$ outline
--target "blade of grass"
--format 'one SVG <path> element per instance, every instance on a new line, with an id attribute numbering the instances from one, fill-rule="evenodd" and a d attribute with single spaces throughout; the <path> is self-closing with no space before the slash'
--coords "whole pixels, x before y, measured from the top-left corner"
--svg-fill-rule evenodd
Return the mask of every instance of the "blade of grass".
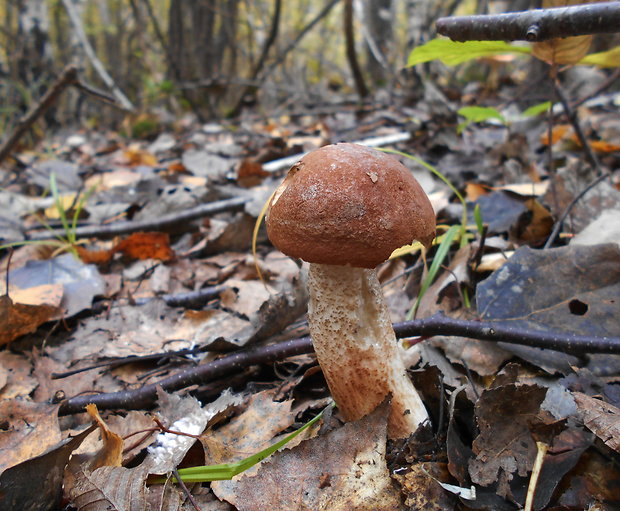
<path id="1" fill-rule="evenodd" d="M 322 416 L 325 410 L 323 410 L 300 428 L 269 447 L 251 456 L 237 462 L 232 463 L 202 466 L 179 469 L 178 472 L 184 482 L 206 482 L 220 480 L 227 480 L 245 471 L 263 460 L 278 450 L 304 431 L 316 423 Z M 163 483 L 167 479 L 164 477 L 159 477 L 154 480 L 155 483 Z"/>
<path id="2" fill-rule="evenodd" d="M 453 225 L 443 236 L 443 238 L 436 252 L 432 263 L 419 291 L 418 295 L 414 304 L 407 314 L 406 319 L 410 320 L 414 318 L 422 298 L 434 280 L 444 260 L 448 253 L 453 240 L 460 230 L 461 226 Z"/>

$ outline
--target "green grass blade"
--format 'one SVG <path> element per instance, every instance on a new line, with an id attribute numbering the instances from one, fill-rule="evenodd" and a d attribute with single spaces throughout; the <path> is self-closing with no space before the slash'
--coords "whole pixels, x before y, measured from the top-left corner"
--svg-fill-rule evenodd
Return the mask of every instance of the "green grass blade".
<path id="1" fill-rule="evenodd" d="M 249 457 L 234 463 L 202 466 L 179 469 L 178 472 L 184 482 L 206 482 L 220 480 L 227 480 L 245 471 L 263 460 L 278 450 L 304 431 L 316 423 L 322 417 L 324 410 L 300 428 L 269 447 Z M 154 479 L 154 483 L 163 483 L 166 479 L 162 476 Z"/>
<path id="2" fill-rule="evenodd" d="M 406 317 L 407 321 L 414 318 L 422 298 L 434 280 L 441 266 L 449 251 L 451 245 L 455 237 L 460 232 L 460 226 L 452 225 L 442 237 L 443 238 L 435 254 L 435 256 L 427 274 L 422 284 L 415 302 Z"/>

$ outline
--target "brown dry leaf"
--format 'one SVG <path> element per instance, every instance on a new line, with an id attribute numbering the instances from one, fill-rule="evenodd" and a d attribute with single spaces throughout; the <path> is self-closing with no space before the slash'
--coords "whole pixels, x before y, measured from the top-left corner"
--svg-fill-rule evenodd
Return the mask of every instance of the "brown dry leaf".
<path id="1" fill-rule="evenodd" d="M 32 369 L 31 360 L 24 355 L 12 353 L 7 350 L 0 352 L 0 370 L 3 374 L 3 380 L 0 386 L 0 400 L 6 400 L 18 397 L 25 397 L 32 393 L 37 386 L 37 380 L 31 375 Z"/>
<path id="2" fill-rule="evenodd" d="M 620 409 L 612 405 L 579 392 L 573 392 L 573 396 L 580 412 L 585 425 L 589 429 L 609 447 L 620 453 Z"/>
<path id="3" fill-rule="evenodd" d="M 57 307 L 46 305 L 28 305 L 15 303 L 7 295 L 0 296 L 0 345 L 8 343 L 21 336 L 35 331 L 39 326 L 55 317 L 60 311 Z"/>
<path id="4" fill-rule="evenodd" d="M 126 160 L 127 164 L 131 166 L 135 166 L 144 165 L 153 167 L 157 165 L 158 161 L 156 157 L 145 149 L 141 148 L 139 144 L 131 144 L 123 153 L 123 155 Z"/>
<path id="5" fill-rule="evenodd" d="M 122 456 L 124 444 L 123 439 L 117 434 L 111 431 L 100 416 L 96 405 L 91 403 L 86 406 L 86 411 L 98 426 L 103 441 L 103 445 L 99 452 L 93 457 L 89 464 L 90 471 L 103 466 L 120 466 L 122 461 Z"/>
<path id="6" fill-rule="evenodd" d="M 72 453 L 92 431 L 92 427 L 71 438 L 67 438 L 53 448 L 40 455 L 25 461 L 4 471 L 0 477 L 0 509 L 7 510 L 40 511 L 52 509 L 60 509 L 60 501 L 62 496 L 63 480 L 63 474 L 68 461 Z"/>
<path id="7" fill-rule="evenodd" d="M 264 178 L 270 175 L 270 173 L 263 170 L 262 164 L 253 159 L 245 158 L 239 165 L 237 169 L 237 183 L 244 188 L 248 188 L 260 184 Z"/>
<path id="8" fill-rule="evenodd" d="M 78 510 L 99 511 L 117 510 L 122 511 L 146 510 L 146 480 L 147 472 L 145 468 L 128 469 L 121 467 L 115 467 L 105 466 L 92 472 L 84 471 L 79 473 L 76 485 L 71 489 L 70 496 Z"/>
<path id="9" fill-rule="evenodd" d="M 207 464 L 228 463 L 238 461 L 258 452 L 272 444 L 273 438 L 292 425 L 294 421 L 294 417 L 291 411 L 292 400 L 278 402 L 274 400 L 277 390 L 271 389 L 254 394 L 249 400 L 245 411 L 238 416 L 233 418 L 229 423 L 206 435 L 201 438 L 204 447 Z M 218 482 L 213 485 L 222 485 L 228 482 Z"/>
<path id="10" fill-rule="evenodd" d="M 62 439 L 58 423 L 57 410 L 58 406 L 19 400 L 0 401 L 0 417 L 4 423 L 0 435 L 0 472 L 9 467 L 15 465 L 40 454 L 58 443 Z"/>
<path id="11" fill-rule="evenodd" d="M 568 133 L 572 133 L 572 127 L 568 124 L 560 124 L 553 126 L 552 130 L 551 139 L 551 144 L 554 145 L 565 137 Z M 545 131 L 540 138 L 540 143 L 546 146 L 549 145 L 549 139 L 548 132 Z"/>
<path id="12" fill-rule="evenodd" d="M 592 39 L 591 35 L 574 37 L 558 38 L 540 42 L 534 43 L 532 49 L 532 54 L 537 58 L 551 65 L 557 64 L 566 65 L 576 64 L 586 55 L 590 47 Z M 542 7 L 548 8 L 591 3 L 589 0 L 543 0 Z"/>
<path id="13" fill-rule="evenodd" d="M 601 140 L 596 140 L 594 141 L 590 141 L 590 145 L 594 151 L 605 154 L 620 151 L 620 145 L 611 143 Z"/>
<path id="14" fill-rule="evenodd" d="M 519 222 L 511 232 L 511 234 L 524 244 L 536 245 L 536 243 L 544 242 L 550 234 L 554 224 L 554 220 L 549 210 L 534 198 L 529 198 L 524 203 L 528 209 L 527 213 L 521 217 Z"/>
<path id="15" fill-rule="evenodd" d="M 371 414 L 358 421 L 350 423 L 323 436 L 310 439 L 289 450 L 285 450 L 273 455 L 268 461 L 263 463 L 255 476 L 243 476 L 229 483 L 228 492 L 223 492 L 219 485 L 215 495 L 232 503 L 240 511 L 286 511 L 300 509 L 322 511 L 345 511 L 353 510 L 396 511 L 405 509 L 401 502 L 399 492 L 393 485 L 385 462 L 387 418 L 389 404 L 385 403 Z"/>
<path id="16" fill-rule="evenodd" d="M 466 197 L 468 201 L 474 202 L 480 197 L 489 194 L 489 190 L 488 186 L 477 183 L 468 182 L 465 187 Z"/>
<path id="17" fill-rule="evenodd" d="M 121 252 L 127 257 L 140 260 L 151 259 L 157 259 L 165 262 L 174 259 L 174 252 L 170 247 L 169 236 L 167 233 L 153 232 L 145 233 L 134 233 L 118 243 L 114 248 L 114 252 Z"/>
<path id="18" fill-rule="evenodd" d="M 471 446 L 477 458 L 469 462 L 469 470 L 473 483 L 488 486 L 499 481 L 504 482 L 511 480 L 514 475 L 525 477 L 531 469 L 537 452 L 536 446 L 530 432 L 530 424 L 540 422 L 539 416 L 541 413 L 540 406 L 545 397 L 547 389 L 533 385 L 516 385 L 512 384 L 484 391 L 475 406 L 480 433 Z"/>
<path id="19" fill-rule="evenodd" d="M 81 260 L 86 264 L 92 264 L 103 265 L 108 264 L 111 260 L 115 252 L 115 249 L 104 249 L 100 250 L 90 249 L 80 246 L 76 246 L 75 248 Z"/>
<path id="20" fill-rule="evenodd" d="M 34 305 L 46 305 L 54 307 L 59 307 L 63 298 L 64 290 L 64 286 L 60 283 L 54 284 L 44 284 L 23 289 L 10 285 L 8 294 L 15 304 Z M 0 294 L 6 294 L 4 283 L 0 283 Z"/>

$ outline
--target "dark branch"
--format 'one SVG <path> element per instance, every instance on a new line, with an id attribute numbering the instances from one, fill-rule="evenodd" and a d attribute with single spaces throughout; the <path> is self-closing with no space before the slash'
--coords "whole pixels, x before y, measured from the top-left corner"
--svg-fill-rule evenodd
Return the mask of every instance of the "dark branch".
<path id="1" fill-rule="evenodd" d="M 76 396 L 61 403 L 59 414 L 64 415 L 82 412 L 87 404 L 94 403 L 100 409 L 137 409 L 151 407 L 156 399 L 156 390 L 158 386 L 170 392 L 193 385 L 202 384 L 238 371 L 249 366 L 270 363 L 289 357 L 313 352 L 313 348 L 309 336 L 272 345 L 257 347 L 235 353 L 206 364 L 186 370 L 159 381 L 137 389 L 112 393 Z M 508 326 L 490 321 L 469 321 L 449 318 L 439 314 L 426 319 L 398 323 L 393 326 L 397 337 L 449 335 L 496 342 L 503 342 L 556 350 L 570 354 L 599 353 L 620 354 L 620 337 L 597 337 L 573 335 L 559 332 L 539 332 Z"/>
<path id="2" fill-rule="evenodd" d="M 483 40 L 523 40 L 531 42 L 538 42 L 556 38 L 593 34 L 616 33 L 620 31 L 620 1 L 571 6 L 492 15 L 483 15 L 439 18 L 436 23 L 437 32 L 456 41 Z"/>
<path id="3" fill-rule="evenodd" d="M 0 163 L 9 155 L 22 137 L 39 118 L 55 103 L 62 92 L 68 87 L 77 82 L 77 67 L 72 64 L 65 68 L 36 105 L 25 115 L 19 120 L 14 130 L 0 147 Z"/>
<path id="4" fill-rule="evenodd" d="M 245 204 L 252 200 L 246 197 L 237 197 L 204 204 L 190 209 L 173 213 L 149 220 L 137 221 L 126 221 L 105 225 L 83 226 L 76 229 L 76 238 L 86 238 L 90 237 L 104 239 L 139 231 L 165 231 L 171 228 L 196 219 L 223 212 L 242 209 Z M 28 240 L 45 240 L 65 237 L 66 233 L 63 229 L 54 230 L 50 229 L 34 233 L 29 236 Z"/>

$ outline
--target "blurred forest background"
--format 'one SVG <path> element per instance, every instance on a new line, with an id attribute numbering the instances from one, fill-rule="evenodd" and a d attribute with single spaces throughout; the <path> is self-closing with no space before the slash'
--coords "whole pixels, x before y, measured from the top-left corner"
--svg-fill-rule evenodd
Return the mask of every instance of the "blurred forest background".
<path id="1" fill-rule="evenodd" d="M 395 94 L 405 99 L 420 99 L 420 70 L 404 69 L 408 53 L 415 46 L 435 36 L 434 22 L 439 16 L 489 12 L 489 1 L 365 0 L 5 0 L 0 7 L 0 129 L 5 133 L 38 99 L 66 64 L 77 63 L 82 80 L 92 87 L 89 93 L 72 90 L 45 115 L 48 128 L 86 123 L 92 127 L 115 127 L 129 110 L 134 118 L 131 136 L 146 136 L 161 123 L 170 123 L 183 112 L 192 112 L 200 122 L 241 115 L 245 112 L 274 115 L 319 108 L 328 104 L 372 98 L 386 104 Z M 529 8 L 529 1 L 492 2 L 491 10 L 497 12 Z M 96 90 L 113 99 L 113 106 L 102 108 Z"/>

